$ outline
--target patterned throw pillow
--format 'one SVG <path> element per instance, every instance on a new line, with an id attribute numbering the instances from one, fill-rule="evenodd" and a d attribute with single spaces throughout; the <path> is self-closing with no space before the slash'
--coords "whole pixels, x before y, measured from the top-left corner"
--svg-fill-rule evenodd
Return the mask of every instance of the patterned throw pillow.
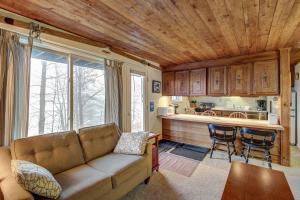
<path id="1" fill-rule="evenodd" d="M 49 198 L 56 199 L 58 198 L 62 190 L 61 186 L 59 184 L 48 170 L 40 166 L 30 162 L 21 160 L 13 160 L 12 159 L 11 164 L 12 173 L 18 183 L 19 184 L 26 190 L 38 195 Z"/>
<path id="2" fill-rule="evenodd" d="M 145 148 L 147 143 L 147 139 L 149 135 L 149 133 L 147 132 L 137 132 L 135 133 L 122 133 L 122 134 L 114 150 L 114 153 L 130 154 L 139 155 L 143 155 L 145 151 Z"/>

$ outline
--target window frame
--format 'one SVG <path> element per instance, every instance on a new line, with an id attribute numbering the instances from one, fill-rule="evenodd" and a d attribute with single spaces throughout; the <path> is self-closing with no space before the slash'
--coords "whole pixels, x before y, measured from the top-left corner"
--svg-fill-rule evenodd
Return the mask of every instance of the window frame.
<path id="1" fill-rule="evenodd" d="M 32 49 L 36 49 L 38 50 L 47 52 L 64 56 L 66 56 L 67 60 L 68 61 L 70 56 L 70 54 L 60 51 L 52 49 L 53 48 L 47 48 L 39 46 L 34 45 L 33 44 Z M 68 100 L 67 105 L 68 103 L 68 129 L 70 130 L 74 130 L 70 128 L 70 103 L 71 105 L 70 98 L 70 70 L 70 63 L 68 62 L 67 64 L 68 70 L 67 68 L 68 74 L 66 75 L 68 75 L 67 79 L 68 85 L 68 91 L 69 91 L 67 95 Z M 28 111 L 27 129 L 26 131 L 28 136 L 29 125 L 29 121 L 30 105 L 30 100 L 31 86 L 30 88 L 31 82 L 30 83 L 31 77 L 31 65 L 30 63 L 30 68 L 29 87 L 28 92 L 29 96 Z M 44 133 L 42 134 L 46 134 L 48 133 Z M 31 58 L 32 60 L 32 57 Z"/>
<path id="2" fill-rule="evenodd" d="M 99 58 L 93 55 L 83 52 L 78 51 L 78 55 L 77 53 L 73 53 L 74 51 L 76 52 L 76 50 L 69 50 L 65 48 L 59 46 L 46 44 L 38 44 L 38 45 L 34 43 L 33 47 L 31 48 L 39 50 L 61 55 L 67 57 L 68 73 L 68 79 L 67 77 L 68 85 L 68 92 L 67 96 L 68 100 L 68 129 L 70 129 L 66 131 L 73 131 L 74 129 L 74 97 L 74 64 L 73 64 L 75 59 L 82 59 L 101 64 L 103 64 L 104 72 L 104 79 L 106 75 L 105 72 L 105 65 L 104 60 L 106 59 L 99 57 Z M 29 91 L 28 89 L 29 95 L 30 93 L 31 87 L 29 87 Z M 27 124 L 27 133 L 29 129 L 29 127 Z M 28 110 L 30 110 L 29 103 L 28 105 Z M 30 68 L 30 74 L 31 72 L 31 66 Z M 26 123 L 29 124 L 29 120 Z M 30 76 L 31 78 L 31 73 Z M 30 86 L 30 81 L 29 84 Z M 102 124 L 97 124 L 100 125 Z M 46 134 L 48 133 L 43 133 Z"/>
<path id="3" fill-rule="evenodd" d="M 74 127 L 74 114 L 75 116 L 74 107 L 74 63 L 73 65 L 75 58 L 84 60 L 88 60 L 97 63 L 101 63 L 101 61 L 102 59 L 103 64 L 104 76 L 104 80 L 106 75 L 105 72 L 105 63 L 103 58 L 101 59 L 96 59 L 82 56 L 80 55 L 74 54 L 70 54 L 70 74 L 70 84 L 71 88 L 70 88 L 72 92 L 71 99 L 70 99 L 72 102 L 70 109 L 72 110 L 72 113 L 70 113 L 70 125 L 71 130 L 75 130 Z M 98 124 L 96 125 L 100 125 L 102 124 Z M 84 127 L 79 127 L 82 128 Z M 106 93 L 105 94 L 106 96 Z"/>

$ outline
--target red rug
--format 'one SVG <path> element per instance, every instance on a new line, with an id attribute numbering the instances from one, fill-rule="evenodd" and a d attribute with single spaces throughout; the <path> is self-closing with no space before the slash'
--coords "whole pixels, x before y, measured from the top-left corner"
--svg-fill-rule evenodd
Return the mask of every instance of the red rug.
<path id="1" fill-rule="evenodd" d="M 171 171 L 185 176 L 190 177 L 193 173 L 197 167 L 200 162 L 196 160 L 190 159 L 172 154 L 171 153 L 161 152 L 159 155 L 160 168 L 163 169 Z"/>

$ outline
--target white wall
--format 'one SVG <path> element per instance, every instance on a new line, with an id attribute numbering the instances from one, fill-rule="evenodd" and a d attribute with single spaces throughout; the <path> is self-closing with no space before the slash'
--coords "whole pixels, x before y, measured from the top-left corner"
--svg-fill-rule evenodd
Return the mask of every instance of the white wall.
<path id="1" fill-rule="evenodd" d="M 162 75 L 161 71 L 153 68 L 148 68 L 148 95 L 149 103 L 148 101 L 149 120 L 149 130 L 158 133 L 162 134 L 162 127 L 161 118 L 157 117 L 157 108 L 159 105 L 162 94 L 160 93 L 152 93 L 152 80 L 154 80 L 162 82 Z M 155 107 L 153 112 L 150 112 L 150 108 L 149 107 L 150 101 L 154 101 L 154 103 Z"/>

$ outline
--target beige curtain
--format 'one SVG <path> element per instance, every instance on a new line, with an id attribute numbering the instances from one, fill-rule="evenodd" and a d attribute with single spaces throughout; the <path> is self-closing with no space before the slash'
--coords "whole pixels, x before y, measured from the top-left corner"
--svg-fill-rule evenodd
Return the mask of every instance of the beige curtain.
<path id="1" fill-rule="evenodd" d="M 0 62 L 1 66 L 0 73 L 0 134 L 0 145 L 9 145 L 12 140 L 27 136 L 28 115 L 29 95 L 30 62 L 31 58 L 32 42 L 30 38 L 28 44 L 24 44 L 20 43 L 18 34 L 2 30 L 0 30 Z"/>
<path id="2" fill-rule="evenodd" d="M 120 130 L 122 130 L 122 90 L 123 92 L 122 83 L 122 70 L 123 62 L 121 62 L 113 60 L 107 60 L 106 58 L 105 63 L 105 121 L 106 123 L 110 123 L 114 122 L 115 123 L 119 126 Z"/>

